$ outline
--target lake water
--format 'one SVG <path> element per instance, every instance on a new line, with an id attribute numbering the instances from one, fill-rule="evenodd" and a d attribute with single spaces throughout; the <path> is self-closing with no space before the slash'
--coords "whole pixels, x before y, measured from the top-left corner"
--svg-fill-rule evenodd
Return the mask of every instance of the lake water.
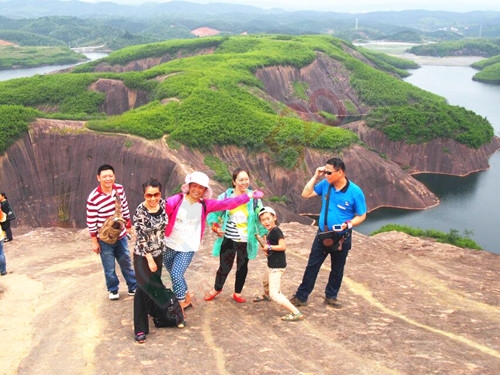
<path id="1" fill-rule="evenodd" d="M 43 74 L 60 70 L 68 68 L 76 64 L 70 64 L 68 65 L 57 65 L 37 67 L 33 68 L 4 70 L 0 70 L 0 81 L 24 77 L 28 77 L 33 76 L 39 74 Z M 95 52 L 89 52 L 85 54 L 89 61 L 95 60 L 104 57 L 108 55 L 107 53 Z"/>
<path id="2" fill-rule="evenodd" d="M 421 211 L 407 211 L 395 209 L 381 209 L 369 214 L 365 222 L 356 229 L 361 233 L 368 234 L 386 224 L 392 223 L 425 229 L 436 229 L 446 233 L 453 229 L 463 235 L 469 232 L 468 236 L 486 250 L 500 254 L 500 241 L 495 237 L 500 228 L 500 195 L 497 190 L 500 185 L 500 153 L 496 152 L 489 160 L 490 169 L 464 178 L 438 175 L 421 175 L 416 177 L 440 198 L 439 206 Z M 469 67 L 443 66 L 424 65 L 419 69 L 411 71 L 412 75 L 404 80 L 421 88 L 445 97 L 450 104 L 465 107 L 488 119 L 495 129 L 495 135 L 500 135 L 500 86 L 496 86 L 472 81 L 472 77 L 477 71 Z"/>
<path id="3" fill-rule="evenodd" d="M 435 229 L 448 233 L 451 229 L 458 230 L 461 236 L 468 232 L 468 236 L 486 250 L 500 254 L 500 241 L 496 239 L 497 230 L 500 230 L 500 221 L 498 211 L 500 207 L 500 195 L 497 191 L 500 184 L 500 153 L 496 152 L 490 159 L 490 169 L 464 178 L 434 175 L 422 175 L 417 178 L 424 183 L 440 198 L 440 206 L 422 211 L 407 211 L 395 209 L 380 209 L 369 214 L 365 223 L 355 229 L 362 233 L 368 234 L 386 224 L 393 223 L 425 229 Z M 467 67 L 423 65 L 420 69 L 412 70 L 412 75 L 405 80 L 423 89 L 433 92 L 446 98 L 450 104 L 463 106 L 488 119 L 494 127 L 496 135 L 500 135 L 500 87 L 476 82 L 471 79 L 476 71 Z M 46 73 L 67 68 L 72 65 L 54 66 L 0 71 L 0 81 Z M 90 60 L 106 57 L 107 53 L 86 53 Z"/>

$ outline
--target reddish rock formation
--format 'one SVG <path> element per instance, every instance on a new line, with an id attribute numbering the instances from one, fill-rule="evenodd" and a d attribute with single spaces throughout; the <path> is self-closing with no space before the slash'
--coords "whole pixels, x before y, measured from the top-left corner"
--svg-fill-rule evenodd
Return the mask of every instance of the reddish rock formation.
<path id="1" fill-rule="evenodd" d="M 400 166 L 406 169 L 407 173 L 434 173 L 464 176 L 476 172 L 489 169 L 488 158 L 500 148 L 500 137 L 494 137 L 490 143 L 484 145 L 478 149 L 472 149 L 453 140 L 437 139 L 421 144 L 406 144 L 403 142 L 392 142 L 379 130 L 369 128 L 364 121 L 349 123 L 344 127 L 358 134 L 360 138 L 369 148 L 377 151 L 378 153 L 386 155 L 391 160 Z"/>
<path id="2" fill-rule="evenodd" d="M 89 89 L 100 92 L 105 93 L 106 97 L 104 103 L 100 106 L 99 110 L 109 115 L 117 115 L 146 104 L 149 100 L 145 91 L 132 90 L 126 87 L 123 81 L 110 79 L 99 79 L 90 86 Z"/>
<path id="3" fill-rule="evenodd" d="M 337 124 L 347 117 L 352 116 L 356 117 L 363 114 L 368 110 L 361 103 L 349 81 L 349 72 L 342 63 L 333 59 L 322 53 L 318 53 L 316 59 L 309 65 L 300 69 L 289 66 L 273 66 L 260 69 L 256 72 L 256 77 L 262 81 L 266 91 L 272 98 L 287 105 L 301 116 L 303 120 L 327 123 L 326 119 L 319 113 L 323 111 L 336 116 L 338 120 Z M 303 85 L 307 99 L 301 98 L 294 88 L 296 84 Z"/>
<path id="4" fill-rule="evenodd" d="M 5 188 L 12 202 L 16 202 L 18 224 L 32 227 L 45 226 L 85 227 L 85 201 L 90 191 L 97 183 L 95 175 L 99 164 L 110 163 L 116 168 L 117 181 L 125 186 L 131 207 L 136 207 L 142 199 L 141 183 L 153 176 L 163 182 L 168 194 L 174 192 L 183 182 L 185 174 L 195 169 L 203 170 L 212 177 L 213 173 L 204 163 L 204 153 L 183 147 L 178 150 L 169 149 L 164 140 L 150 141 L 134 136 L 98 133 L 87 130 L 81 122 L 40 119 L 32 125 L 28 135 L 17 141 L 0 159 L 0 170 L 4 176 L 9 176 L 9 186 Z M 301 190 L 317 166 L 324 164 L 332 155 L 314 150 L 304 150 L 303 168 L 297 168 L 291 171 L 278 167 L 268 154 L 251 154 L 232 145 L 231 147 L 214 147 L 213 154 L 228 165 L 229 170 L 241 165 L 251 170 L 254 184 L 265 191 L 267 199 L 274 197 L 286 197 L 286 202 L 275 205 L 283 221 L 297 221 L 310 224 L 311 219 L 299 216 L 300 213 L 318 213 L 320 203 L 316 200 L 305 200 L 300 197 Z M 369 209 L 384 206 L 397 206 L 412 209 L 423 209 L 437 204 L 439 199 L 420 183 L 404 172 L 395 164 L 360 146 L 355 146 L 342 153 L 348 167 L 347 175 L 362 187 L 366 193 Z M 212 185 L 216 193 L 221 193 L 226 187 L 212 180 Z"/>

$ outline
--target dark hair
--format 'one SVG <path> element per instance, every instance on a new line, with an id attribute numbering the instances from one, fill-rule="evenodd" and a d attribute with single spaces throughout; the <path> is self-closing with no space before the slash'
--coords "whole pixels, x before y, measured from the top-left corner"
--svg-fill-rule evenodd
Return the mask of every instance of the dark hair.
<path id="1" fill-rule="evenodd" d="M 250 172 L 246 169 L 238 167 L 238 168 L 235 169 L 232 174 L 232 181 L 233 187 L 235 186 L 235 182 L 238 175 L 238 174 L 242 172 L 246 172 L 249 178 L 250 178 Z"/>
<path id="2" fill-rule="evenodd" d="M 104 164 L 100 166 L 97 171 L 97 175 L 100 175 L 102 171 L 109 170 L 110 170 L 114 173 L 115 173 L 114 169 L 111 165 L 107 164 Z"/>
<path id="3" fill-rule="evenodd" d="M 326 164 L 331 165 L 337 170 L 341 170 L 345 172 L 345 165 L 343 161 L 339 158 L 332 158 L 328 160 L 327 159 Z"/>
<path id="4" fill-rule="evenodd" d="M 4 197 L 6 200 L 7 198 L 6 193 L 4 192 L 0 192 L 0 195 Z"/>
<path id="5" fill-rule="evenodd" d="M 158 188 L 160 191 L 161 193 L 162 187 L 162 186 L 158 179 L 154 178 L 150 178 L 149 180 L 142 184 L 143 192 L 144 194 L 145 192 L 145 190 L 149 187 Z"/>

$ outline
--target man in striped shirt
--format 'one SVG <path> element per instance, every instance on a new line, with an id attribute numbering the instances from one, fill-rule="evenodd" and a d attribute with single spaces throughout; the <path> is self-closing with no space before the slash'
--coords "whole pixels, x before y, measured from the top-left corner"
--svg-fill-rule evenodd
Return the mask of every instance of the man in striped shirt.
<path id="1" fill-rule="evenodd" d="M 109 294 L 108 296 L 110 300 L 119 300 L 119 280 L 115 271 L 115 258 L 119 265 L 123 276 L 126 281 L 128 288 L 128 295 L 134 296 L 137 287 L 135 274 L 133 269 L 128 246 L 127 236 L 131 230 L 132 226 L 128 204 L 123 186 L 115 183 L 115 177 L 114 168 L 110 165 L 106 164 L 99 167 L 97 173 L 97 178 L 99 185 L 89 194 L 86 205 L 87 223 L 92 242 L 92 250 L 100 256 L 104 271 L 106 284 Z M 121 203 L 121 212 L 126 224 L 119 236 L 117 242 L 113 244 L 109 244 L 100 240 L 98 234 L 99 229 L 103 224 L 107 218 L 115 214 L 115 204 L 117 194 Z"/>

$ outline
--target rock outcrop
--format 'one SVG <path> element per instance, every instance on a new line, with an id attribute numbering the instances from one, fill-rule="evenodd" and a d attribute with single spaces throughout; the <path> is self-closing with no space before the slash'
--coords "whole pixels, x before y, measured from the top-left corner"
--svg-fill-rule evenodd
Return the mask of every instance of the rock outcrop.
<path id="1" fill-rule="evenodd" d="M 100 92 L 105 94 L 105 101 L 100 106 L 99 110 L 110 116 L 121 114 L 132 109 L 139 107 L 147 103 L 149 99 L 146 92 L 137 90 L 132 90 L 125 86 L 123 81 L 112 79 L 98 79 L 97 81 L 90 85 L 89 89 L 95 91 Z"/>
<path id="2" fill-rule="evenodd" d="M 453 140 L 437 139 L 421 144 L 414 144 L 410 145 L 403 142 L 392 142 L 379 130 L 369 128 L 363 120 L 345 125 L 345 127 L 358 134 L 363 143 L 367 145 L 370 149 L 376 150 L 378 153 L 383 154 L 411 174 L 424 173 L 433 173 L 465 176 L 480 171 L 489 169 L 488 158 L 500 148 L 500 138 L 495 136 L 490 143 L 484 145 L 478 149 L 472 149 Z"/>
<path id="3" fill-rule="evenodd" d="M 0 159 L 0 170 L 3 176 L 9 176 L 9 185 L 4 187 L 11 201 L 16 203 L 18 224 L 33 227 L 67 226 L 80 228 L 85 226 L 85 202 L 89 193 L 96 185 L 96 171 L 99 165 L 109 162 L 116 168 L 117 182 L 125 185 L 131 207 L 136 207 L 142 200 L 141 184 L 152 176 L 159 178 L 169 195 L 183 183 L 186 174 L 196 169 L 204 171 L 211 176 L 215 174 L 204 163 L 204 153 L 184 147 L 177 150 L 169 148 L 164 140 L 150 141 L 129 135 L 97 133 L 86 129 L 83 122 L 40 119 L 31 125 L 29 133 L 13 145 Z M 333 155 L 315 150 L 304 150 L 304 159 L 299 161 L 303 168 L 286 170 L 276 165 L 268 154 L 251 154 L 234 146 L 213 148 L 212 153 L 231 168 L 242 166 L 251 170 L 253 183 L 265 192 L 267 199 L 274 197 L 286 197 L 286 202 L 275 204 L 282 220 L 310 223 L 311 219 L 299 215 L 319 212 L 320 204 L 319 200 L 304 200 L 300 196 L 303 187 L 317 166 L 324 164 Z M 344 151 L 343 157 L 348 167 L 347 173 L 350 178 L 362 187 L 365 192 L 369 209 L 385 206 L 394 206 L 411 209 L 423 209 L 438 204 L 438 198 L 422 184 L 401 170 L 397 165 L 358 145 Z M 219 193 L 228 188 L 212 180 L 215 192 Z"/>
<path id="4" fill-rule="evenodd" d="M 194 307 L 187 310 L 186 328 L 155 328 L 150 319 L 150 332 L 144 345 L 134 344 L 133 319 L 133 302 L 122 283 L 119 301 L 108 301 L 100 258 L 91 251 L 87 231 L 56 228 L 16 228 L 16 240 L 5 245 L 9 274 L 0 278 L 0 304 L 3 308 L 0 326 L 6 335 L 12 334 L 16 339 L 0 341 L 0 359 L 3 374 L 21 375 L 72 374 L 166 374 L 213 375 L 326 374 L 347 375 L 369 374 L 378 375 L 497 375 L 500 367 L 500 291 L 498 280 L 500 258 L 498 254 L 459 248 L 394 232 L 368 237 L 355 232 L 339 296 L 343 308 L 335 309 L 324 304 L 324 290 L 330 269 L 330 261 L 325 262 L 306 306 L 299 308 L 306 318 L 300 322 L 284 322 L 279 319 L 288 312 L 275 302 L 252 303 L 252 297 L 262 293 L 262 277 L 266 269 L 265 257 L 261 254 L 249 263 L 249 272 L 243 293 L 249 301 L 240 305 L 231 299 L 235 269 L 229 276 L 222 294 L 210 302 L 203 301 L 203 295 L 212 288 L 219 260 L 211 255 L 211 247 L 215 236 L 207 230 L 201 247 L 187 271 L 186 277 Z M 287 243 L 287 268 L 281 283 L 281 290 L 289 298 L 301 282 L 315 228 L 294 223 L 281 224 Z M 163 270 L 163 281 L 170 286 L 170 276 Z"/>
<path id="5" fill-rule="evenodd" d="M 318 53 L 316 59 L 310 64 L 300 69 L 290 66 L 275 66 L 267 67 L 257 70 L 256 75 L 262 82 L 266 91 L 274 100 L 284 103 L 290 108 L 299 114 L 303 120 L 337 125 L 350 118 L 357 118 L 366 113 L 368 108 L 364 107 L 354 90 L 349 81 L 349 73 L 346 67 L 340 62 L 333 59 L 322 53 Z M 333 122 L 321 115 L 322 111 L 335 115 L 337 120 Z M 304 96 L 297 92 L 297 85 L 302 87 Z"/>

